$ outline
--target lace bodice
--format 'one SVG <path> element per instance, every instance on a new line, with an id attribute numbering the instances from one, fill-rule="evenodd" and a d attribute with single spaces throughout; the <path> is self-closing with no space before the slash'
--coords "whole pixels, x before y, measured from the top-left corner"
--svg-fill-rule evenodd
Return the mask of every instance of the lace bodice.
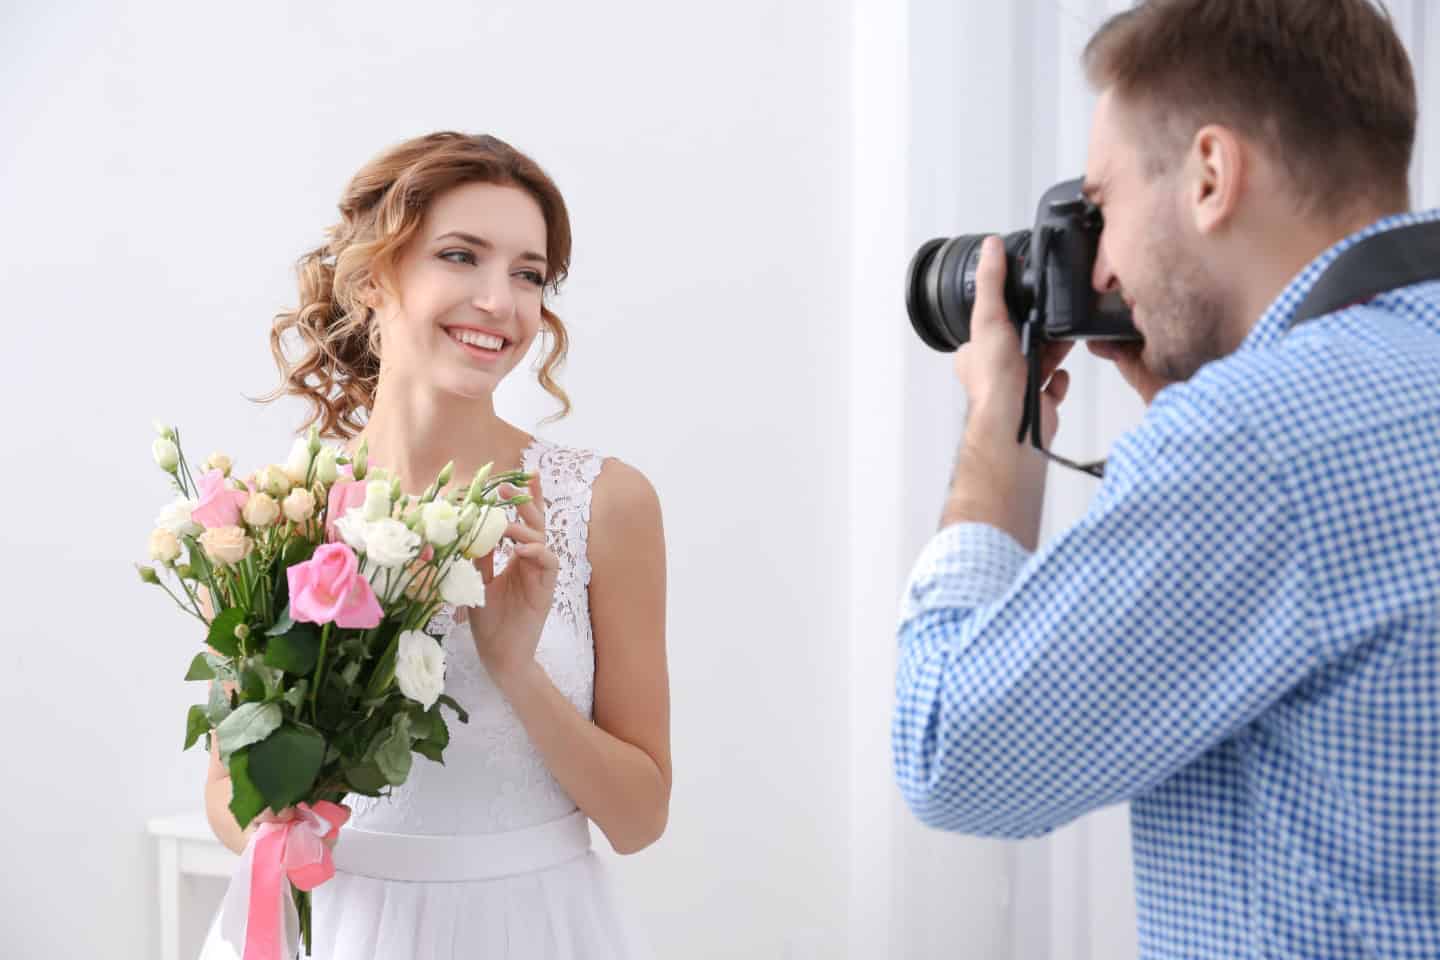
<path id="1" fill-rule="evenodd" d="M 468 624 L 457 623 L 447 607 L 431 626 L 440 628 L 447 656 L 445 690 L 469 712 L 469 724 L 461 724 L 446 710 L 451 737 L 443 766 L 416 756 L 408 781 L 384 798 L 351 797 L 346 801 L 353 809 L 352 825 L 365 830 L 428 835 L 501 832 L 559 819 L 577 807 L 550 774 L 515 713 L 490 678 L 476 652 Z M 603 461 L 598 455 L 537 440 L 524 452 L 523 469 L 539 473 L 544 500 L 548 547 L 560 560 L 554 602 L 535 655 L 558 689 L 587 717 L 593 715 L 594 655 L 588 596 L 590 573 L 587 545 L 592 486 Z M 499 574 L 512 556 L 508 540 L 495 553 L 495 573 Z"/>

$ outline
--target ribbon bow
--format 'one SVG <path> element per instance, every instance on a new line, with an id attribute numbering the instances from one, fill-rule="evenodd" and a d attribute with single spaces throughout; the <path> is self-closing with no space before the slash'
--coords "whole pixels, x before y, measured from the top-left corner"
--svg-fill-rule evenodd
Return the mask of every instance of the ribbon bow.
<path id="1" fill-rule="evenodd" d="M 220 923 L 222 936 L 242 960 L 280 960 L 297 955 L 300 934 L 298 913 L 284 881 L 305 892 L 333 878 L 335 870 L 331 852 L 323 841 L 335 835 L 349 818 L 349 810 L 327 800 L 312 805 L 298 803 L 292 819 L 263 821 L 248 844 L 225 896 Z"/>

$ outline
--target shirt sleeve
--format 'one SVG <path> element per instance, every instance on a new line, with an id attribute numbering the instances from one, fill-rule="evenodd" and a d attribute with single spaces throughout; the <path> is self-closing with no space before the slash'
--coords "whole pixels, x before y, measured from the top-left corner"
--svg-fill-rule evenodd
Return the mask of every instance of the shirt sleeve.
<path id="1" fill-rule="evenodd" d="M 1143 426 L 1116 445 L 1095 503 L 1077 524 L 1032 556 L 1004 532 L 981 524 L 959 524 L 937 533 L 918 560 L 902 602 L 892 747 L 897 780 L 910 809 L 930 826 L 976 834 L 1019 837 L 1045 833 L 1095 808 L 1136 797 L 1243 727 L 1312 670 L 1316 651 L 1298 517 L 1281 471 L 1258 440 L 1200 391 L 1172 388 L 1156 401 Z"/>

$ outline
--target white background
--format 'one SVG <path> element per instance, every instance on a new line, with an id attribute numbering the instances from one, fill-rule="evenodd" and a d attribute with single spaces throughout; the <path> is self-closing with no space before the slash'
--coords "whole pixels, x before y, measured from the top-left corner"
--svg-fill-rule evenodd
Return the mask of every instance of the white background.
<path id="1" fill-rule="evenodd" d="M 294 302 L 292 260 L 319 240 L 346 178 L 383 146 L 436 128 L 495 133 L 534 155 L 553 175 L 569 201 L 577 239 L 572 277 L 557 307 L 574 335 L 565 378 L 577 411 L 545 434 L 621 456 L 650 475 L 662 498 L 668 535 L 675 784 L 670 830 L 656 847 L 614 863 L 662 957 L 1122 957 L 1134 951 L 1124 813 L 1110 810 L 1045 840 L 1016 845 L 936 834 L 911 822 L 890 780 L 888 750 L 895 601 L 911 560 L 932 530 L 963 406 L 944 359 L 917 344 L 904 318 L 900 279 L 912 249 L 927 236 L 1028 227 L 1040 188 L 1081 171 L 1090 102 L 1075 59 L 1107 2 L 884 0 L 698 3 L 254 4 L 241 7 L 91 1 L 0 10 L 0 274 L 7 316 L 0 577 L 7 670 L 1 671 L 0 930 L 8 957 L 141 959 L 155 955 L 154 854 L 142 831 L 147 817 L 199 809 L 204 756 L 179 753 L 185 708 L 202 693 L 178 681 L 197 643 L 192 625 L 132 576 L 166 485 L 148 459 L 152 416 L 179 423 L 192 455 L 223 447 L 243 465 L 282 458 L 301 407 L 249 403 L 275 383 L 266 337 L 273 312 Z M 1079 358 L 1061 448 L 1095 456 L 1140 413 L 1114 377 Z M 529 429 L 551 409 L 544 394 L 520 373 L 502 389 L 501 410 Z M 1440 16 L 1417 1 L 1391 4 L 1417 53 L 1440 49 Z M 1046 530 L 1079 515 L 1091 481 L 1056 477 Z M 1440 104 L 1440 69 L 1423 74 L 1422 100 Z M 191 891 L 198 914 L 213 890 Z"/>

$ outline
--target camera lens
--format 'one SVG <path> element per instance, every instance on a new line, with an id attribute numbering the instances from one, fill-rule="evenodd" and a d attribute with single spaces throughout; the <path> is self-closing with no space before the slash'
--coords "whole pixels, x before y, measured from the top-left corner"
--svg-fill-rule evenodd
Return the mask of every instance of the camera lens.
<path id="1" fill-rule="evenodd" d="M 952 238 L 937 238 L 924 243 L 912 258 L 907 272 L 906 305 L 912 328 L 926 345 L 938 351 L 953 352 L 970 339 L 970 314 L 975 302 L 976 279 L 984 235 L 963 235 Z M 1025 259 L 1029 249 L 1030 231 L 1022 229 L 1004 237 L 1006 260 L 1005 300 L 1013 322 L 1018 325 L 1029 305 L 1023 280 Z"/>

